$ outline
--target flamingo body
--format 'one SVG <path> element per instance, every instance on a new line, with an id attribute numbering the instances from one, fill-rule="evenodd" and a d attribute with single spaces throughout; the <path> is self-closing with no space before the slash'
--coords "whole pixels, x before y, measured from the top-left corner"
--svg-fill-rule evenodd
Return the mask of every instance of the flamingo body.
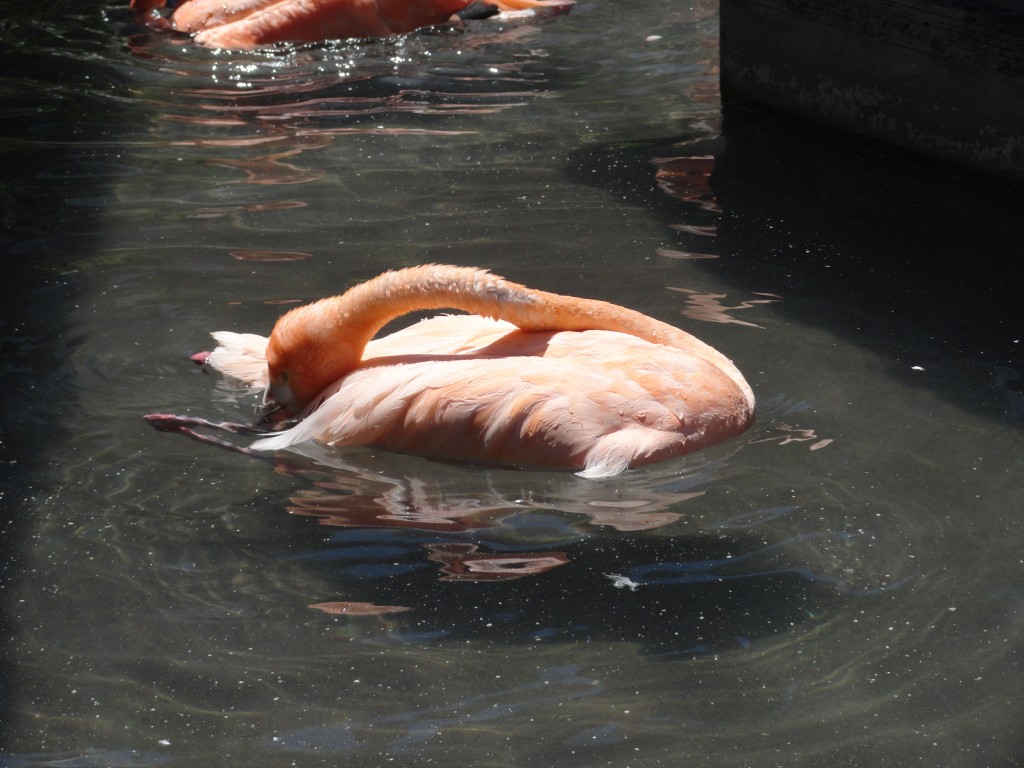
<path id="1" fill-rule="evenodd" d="M 238 49 L 249 49 L 278 42 L 315 42 L 323 40 L 400 35 L 424 27 L 443 23 L 472 4 L 473 0 L 184 0 L 173 13 L 169 24 L 173 29 L 193 35 L 196 42 L 208 47 Z M 548 6 L 567 6 L 574 0 L 492 0 L 499 11 L 531 10 Z M 131 5 L 141 20 L 153 19 L 156 9 L 164 6 L 166 0 L 132 0 Z"/>
<path id="2" fill-rule="evenodd" d="M 276 451 L 313 439 L 331 445 L 374 445 L 392 450 L 470 462 L 573 469 L 588 477 L 601 477 L 708 446 L 744 431 L 754 416 L 754 398 L 741 374 L 725 357 L 685 332 L 615 305 L 525 289 L 478 270 L 430 266 L 389 273 L 344 295 L 302 307 L 280 318 L 270 340 L 250 334 L 215 333 L 219 346 L 209 357 L 209 365 L 228 375 L 267 389 L 269 400 L 304 418 L 291 428 L 252 443 L 253 450 Z M 474 315 L 440 315 L 379 339 L 367 340 L 391 317 L 412 307 L 461 306 L 471 303 L 457 293 L 465 287 L 496 305 L 490 314 L 510 316 L 511 322 Z M 328 363 L 348 355 L 354 359 L 341 374 Z M 433 296 L 437 285 L 450 284 L 441 298 Z M 557 330 L 566 323 L 584 326 L 578 330 Z M 389 301 L 398 307 L 385 311 L 380 307 Z M 378 315 L 363 323 L 366 313 Z"/>

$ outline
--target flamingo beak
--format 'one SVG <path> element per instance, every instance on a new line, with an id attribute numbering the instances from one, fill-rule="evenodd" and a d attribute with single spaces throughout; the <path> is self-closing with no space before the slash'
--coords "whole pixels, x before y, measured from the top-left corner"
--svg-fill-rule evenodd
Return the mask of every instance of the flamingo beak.
<path id="1" fill-rule="evenodd" d="M 275 384 L 268 385 L 263 394 L 263 401 L 259 411 L 263 420 L 270 421 L 279 421 L 285 419 L 290 415 L 289 407 L 293 400 L 291 390 L 287 383 Z"/>

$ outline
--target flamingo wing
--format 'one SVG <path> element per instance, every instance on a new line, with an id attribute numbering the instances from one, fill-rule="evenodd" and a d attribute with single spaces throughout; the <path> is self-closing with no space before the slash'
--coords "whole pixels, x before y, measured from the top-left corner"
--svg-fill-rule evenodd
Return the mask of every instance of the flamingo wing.
<path id="1" fill-rule="evenodd" d="M 388 449 L 451 459 L 532 466 L 571 467 L 593 477 L 614 474 L 626 468 L 698 449 L 737 432 L 735 404 L 721 404 L 722 372 L 711 363 L 619 333 L 602 331 L 526 333 L 505 322 L 470 316 L 437 317 L 368 344 L 362 365 L 325 392 L 321 405 L 295 427 L 252 444 L 255 450 L 278 450 L 313 439 L 332 445 L 377 445 Z"/>

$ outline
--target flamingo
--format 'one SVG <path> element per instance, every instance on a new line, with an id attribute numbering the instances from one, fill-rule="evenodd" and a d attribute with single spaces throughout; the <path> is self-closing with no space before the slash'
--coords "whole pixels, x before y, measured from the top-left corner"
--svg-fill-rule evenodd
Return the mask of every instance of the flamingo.
<path id="1" fill-rule="evenodd" d="M 390 271 L 335 296 L 292 309 L 277 320 L 270 337 L 230 332 L 213 333 L 218 348 L 194 358 L 228 377 L 264 389 L 263 409 L 270 420 L 300 419 L 295 425 L 256 440 L 248 448 L 254 452 L 282 451 L 311 440 L 335 446 L 377 446 L 390 450 L 468 462 L 573 470 L 585 477 L 603 477 L 706 447 L 743 432 L 753 420 L 756 400 L 742 374 L 725 355 L 680 329 L 612 303 L 531 289 L 478 268 L 427 265 Z M 416 310 L 459 309 L 473 314 L 435 316 L 376 340 L 373 336 L 391 320 Z M 180 431 L 181 418 L 157 414 L 147 417 L 157 428 Z M 196 419 L 192 423 L 210 427 L 226 426 Z M 233 424 L 235 433 L 252 432 Z"/>
<path id="2" fill-rule="evenodd" d="M 545 8 L 566 8 L 575 0 L 496 0 L 485 2 L 478 0 L 184 0 L 175 10 L 168 24 L 156 11 L 165 5 L 166 0 L 130 0 L 138 21 L 160 27 L 168 27 L 192 35 L 197 43 L 212 48 L 248 49 L 277 42 L 306 42 L 363 37 L 383 37 L 404 34 L 422 27 L 444 23 L 453 17 L 481 18 L 502 12 L 529 11 Z"/>

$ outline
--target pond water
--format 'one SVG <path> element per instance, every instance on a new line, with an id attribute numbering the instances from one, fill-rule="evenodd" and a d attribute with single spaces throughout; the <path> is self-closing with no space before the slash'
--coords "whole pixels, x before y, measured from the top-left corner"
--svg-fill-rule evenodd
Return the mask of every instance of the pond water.
<path id="1" fill-rule="evenodd" d="M 462 765 L 467 766 L 1011 766 L 1021 758 L 1024 613 L 1024 464 L 1019 255 L 1024 233 L 1021 192 L 719 101 L 716 2 L 593 1 L 544 24 L 485 24 L 398 40 L 224 55 L 126 30 L 127 9 L 90 2 L 22 3 L 7 14 L 2 34 L 3 280 L 3 681 L 0 765 L 16 766 Z M 266 333 L 284 307 L 343 290 L 388 268 L 431 262 L 478 265 L 537 288 L 610 300 L 687 328 L 735 359 L 759 397 L 758 419 L 748 434 L 701 453 L 598 482 L 567 474 L 455 465 L 361 448 L 254 459 L 151 430 L 141 416 L 159 410 L 247 421 L 256 401 L 188 363 L 215 329 Z"/>

